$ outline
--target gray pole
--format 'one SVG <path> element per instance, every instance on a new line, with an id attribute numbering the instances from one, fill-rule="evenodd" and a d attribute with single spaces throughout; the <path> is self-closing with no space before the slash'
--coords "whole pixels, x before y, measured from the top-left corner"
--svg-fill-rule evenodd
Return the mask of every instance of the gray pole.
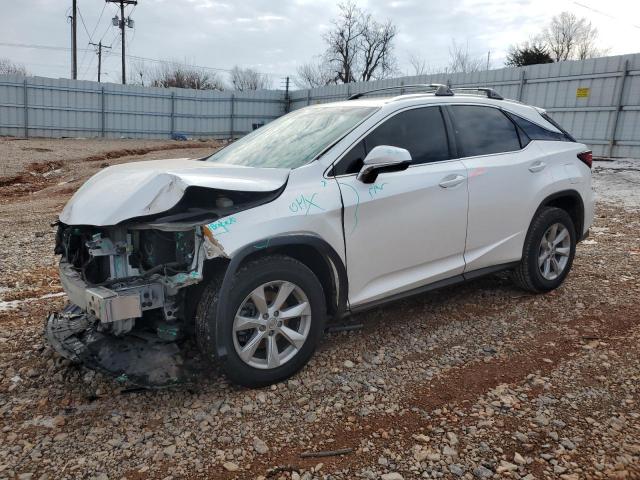
<path id="1" fill-rule="evenodd" d="M 617 129 L 620 113 L 622 111 L 623 107 L 622 103 L 624 90 L 626 79 L 628 75 L 629 65 L 629 61 L 625 59 L 623 66 L 622 72 L 621 79 L 619 83 L 619 89 L 617 93 L 616 102 L 615 106 L 616 108 L 613 119 L 608 149 L 608 157 L 612 157 L 613 151 L 616 141 L 616 137 Z"/>
<path id="2" fill-rule="evenodd" d="M 517 100 L 522 102 L 523 95 L 523 91 L 526 80 L 526 71 L 527 70 L 523 69 L 521 71 L 520 80 L 518 88 Z"/>
<path id="3" fill-rule="evenodd" d="M 105 138 L 105 132 L 106 128 L 105 123 L 105 88 L 101 86 L 101 136 Z"/>
<path id="4" fill-rule="evenodd" d="M 231 140 L 233 140 L 234 134 L 234 101 L 235 97 L 234 94 L 231 94 L 230 101 L 230 136 Z"/>
<path id="5" fill-rule="evenodd" d="M 28 122 L 28 91 L 27 80 L 26 77 L 23 83 L 23 91 L 24 113 L 24 134 L 25 138 L 28 138 L 29 134 L 28 129 L 29 131 Z"/>
<path id="6" fill-rule="evenodd" d="M 175 130 L 175 92 L 171 91 L 171 100 L 170 121 L 170 138 L 174 138 L 173 137 Z"/>

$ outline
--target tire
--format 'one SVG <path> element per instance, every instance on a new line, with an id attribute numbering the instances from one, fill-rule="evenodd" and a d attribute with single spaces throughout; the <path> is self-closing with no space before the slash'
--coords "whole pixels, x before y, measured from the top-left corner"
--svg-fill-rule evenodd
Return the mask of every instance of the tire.
<path id="1" fill-rule="evenodd" d="M 568 213 L 560 208 L 550 207 L 543 207 L 536 214 L 528 230 L 523 249 L 523 255 L 519 265 L 515 269 L 513 273 L 514 282 L 520 287 L 526 290 L 537 293 L 548 292 L 560 286 L 570 271 L 575 254 L 576 242 L 576 234 L 575 227 Z M 548 241 L 543 247 L 543 235 L 547 234 L 544 241 L 554 232 L 550 230 L 553 226 L 563 226 L 567 231 L 568 241 L 563 239 L 554 250 L 548 250 Z M 562 268 L 559 272 L 553 269 L 561 264 Z M 551 267 L 547 275 L 544 271 L 547 265 Z M 547 258 L 540 267 L 539 264 L 543 258 Z M 562 232 L 562 227 L 557 227 L 557 232 Z M 543 256 L 550 252 L 555 252 L 553 255 Z M 567 252 L 566 261 L 562 260 Z M 553 263 L 552 258 L 559 259 Z M 561 249 L 563 254 L 557 253 Z"/>
<path id="2" fill-rule="evenodd" d="M 222 280 L 221 276 L 212 278 L 205 287 L 197 308 L 195 317 L 197 345 L 209 360 L 215 360 L 215 335 L 217 330 L 228 355 L 222 362 L 222 368 L 227 377 L 234 383 L 253 388 L 261 387 L 285 380 L 297 372 L 309 361 L 323 333 L 326 314 L 326 304 L 322 285 L 312 271 L 299 261 L 285 255 L 272 255 L 249 262 L 241 267 L 233 278 L 228 298 L 218 298 Z M 252 293 L 257 289 L 263 293 L 264 303 L 262 308 L 269 308 L 268 319 L 259 314 L 258 302 L 253 302 Z M 291 286 L 295 287 L 284 300 L 286 304 L 279 319 L 279 311 L 273 311 L 280 291 L 286 292 Z M 260 337 L 254 356 L 248 359 L 241 357 L 239 352 Z M 234 331 L 234 322 L 241 322 L 244 318 L 252 321 L 248 330 Z M 302 316 L 284 319 L 287 311 L 291 312 L 294 307 L 301 309 L 306 303 Z M 224 309 L 227 318 L 215 318 L 219 302 L 228 302 Z M 295 345 L 282 332 L 297 333 Z M 275 341 L 275 353 L 269 354 L 268 347 L 273 345 Z M 236 318 L 242 307 L 244 312 L 251 311 Z"/>

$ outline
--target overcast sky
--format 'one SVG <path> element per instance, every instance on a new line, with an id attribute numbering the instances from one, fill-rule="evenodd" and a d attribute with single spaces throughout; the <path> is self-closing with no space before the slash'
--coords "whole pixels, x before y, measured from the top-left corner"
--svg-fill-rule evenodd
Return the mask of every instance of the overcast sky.
<path id="1" fill-rule="evenodd" d="M 127 30 L 127 54 L 156 59 L 176 59 L 203 66 L 228 69 L 235 65 L 248 66 L 272 75 L 274 86 L 278 87 L 283 77 L 296 74 L 296 67 L 324 51 L 322 35 L 337 12 L 336 0 L 139 0 L 139 6 L 126 9 L 136 26 Z M 408 58 L 412 54 L 424 58 L 433 69 L 446 64 L 451 40 L 468 45 L 472 55 L 485 58 L 491 50 L 491 68 L 501 68 L 509 44 L 524 41 L 541 30 L 553 15 L 565 10 L 587 18 L 600 30 L 600 46 L 610 48 L 610 54 L 634 53 L 640 51 L 640 0 L 578 1 L 562 0 L 358 0 L 358 4 L 380 20 L 391 19 L 399 29 L 395 49 L 401 71 L 410 73 Z M 3 0 L 3 26 L 0 30 L 0 56 L 25 64 L 32 74 L 57 78 L 70 76 L 70 52 L 62 50 L 47 50 L 1 45 L 6 43 L 70 47 L 70 28 L 67 18 L 72 0 Z M 120 70 L 118 29 L 110 24 L 117 11 L 116 5 L 99 0 L 77 0 L 85 27 L 78 21 L 78 47 L 88 49 L 89 33 L 93 41 L 113 45 L 113 51 L 102 59 L 106 81 L 119 81 Z M 96 80 L 97 60 L 95 53 L 79 51 L 79 78 Z"/>

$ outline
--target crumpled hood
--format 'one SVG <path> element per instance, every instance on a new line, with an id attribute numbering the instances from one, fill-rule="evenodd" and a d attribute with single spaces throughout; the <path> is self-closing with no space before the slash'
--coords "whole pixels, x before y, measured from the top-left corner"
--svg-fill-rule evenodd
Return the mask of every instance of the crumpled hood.
<path id="1" fill-rule="evenodd" d="M 264 192 L 274 191 L 282 187 L 287 180 L 290 170 L 286 169 L 244 167 L 187 159 L 172 159 L 170 160 L 142 161 L 108 167 L 92 176 L 73 196 L 66 205 L 60 216 L 60 222 L 70 225 L 110 226 L 131 218 L 164 212 L 177 204 L 182 197 L 187 187 L 194 186 L 231 191 Z"/>

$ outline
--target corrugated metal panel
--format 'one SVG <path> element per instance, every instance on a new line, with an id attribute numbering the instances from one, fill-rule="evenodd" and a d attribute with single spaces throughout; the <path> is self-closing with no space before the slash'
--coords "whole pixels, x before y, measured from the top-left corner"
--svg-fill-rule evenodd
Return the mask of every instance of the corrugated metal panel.
<path id="1" fill-rule="evenodd" d="M 0 76 L 0 135 L 57 137 L 64 136 L 93 136 L 151 138 L 168 138 L 174 131 L 194 137 L 225 137 L 241 135 L 282 115 L 286 111 L 283 91 L 224 92 L 153 88 L 36 77 L 25 78 L 16 76 Z M 463 74 L 438 74 L 413 76 L 344 85 L 332 85 L 306 90 L 293 91 L 290 95 L 292 110 L 308 105 L 343 100 L 352 94 L 378 88 L 424 83 L 447 83 L 455 87 L 483 85 L 493 87 L 504 96 L 544 108 L 579 140 L 590 145 L 596 155 L 628 156 L 640 158 L 640 53 L 579 61 L 538 65 L 521 68 L 509 68 Z M 25 91 L 28 109 L 25 109 Z"/>

